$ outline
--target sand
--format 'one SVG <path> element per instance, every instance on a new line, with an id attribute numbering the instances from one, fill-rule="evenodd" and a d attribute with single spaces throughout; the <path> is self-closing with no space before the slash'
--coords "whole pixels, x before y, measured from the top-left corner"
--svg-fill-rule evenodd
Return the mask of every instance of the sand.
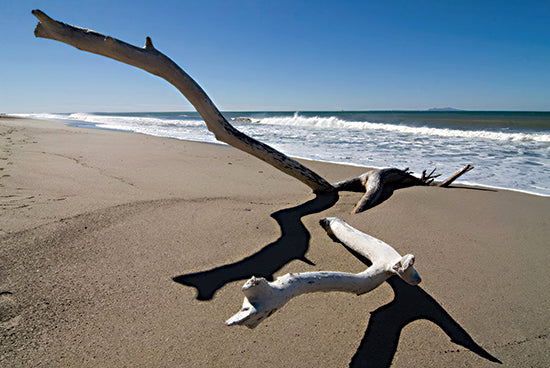
<path id="1" fill-rule="evenodd" d="M 343 192 L 335 205 L 334 198 L 315 198 L 306 186 L 252 157 L 228 147 L 111 131 L 68 127 L 60 123 L 3 117 L 0 121 L 0 367 L 340 367 L 349 366 L 442 367 L 460 366 L 497 367 L 496 358 L 509 367 L 547 367 L 550 361 L 550 278 L 546 272 L 550 259 L 550 198 L 493 189 L 418 187 L 398 190 L 384 203 L 360 215 L 349 214 L 360 194 Z M 243 297 L 240 288 L 247 274 L 269 275 L 320 270 L 359 272 L 366 267 L 338 244 L 329 239 L 317 221 L 325 216 L 338 216 L 355 227 L 392 245 L 402 254 L 413 253 L 423 282 L 416 289 L 394 279 L 362 297 L 343 293 L 318 293 L 297 297 L 255 329 L 224 326 L 224 321 L 240 309 Z M 363 168 L 307 161 L 307 165 L 332 182 L 362 174 Z M 185 281 L 202 284 L 200 298 L 196 289 L 171 280 L 180 274 Z M 314 265 L 298 260 L 306 256 Z"/>

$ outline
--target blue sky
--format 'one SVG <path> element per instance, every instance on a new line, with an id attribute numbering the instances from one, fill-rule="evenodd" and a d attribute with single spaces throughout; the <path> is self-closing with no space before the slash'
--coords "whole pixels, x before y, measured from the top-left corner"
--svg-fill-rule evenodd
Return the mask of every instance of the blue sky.
<path id="1" fill-rule="evenodd" d="M 229 0 L 119 1 L 0 0 L 0 112 L 172 111 L 193 109 L 174 87 L 157 77 L 108 59 L 80 51 L 55 41 L 34 38 L 33 32 L 36 20 L 29 11 L 39 8 L 55 19 L 101 32 L 137 45 L 143 45 L 146 36 L 151 36 L 156 47 L 186 70 L 207 92 L 221 110 L 417 110 L 448 106 L 471 110 L 527 110 L 550 111 L 550 1 L 534 1 L 320 1 L 233 1 Z"/>

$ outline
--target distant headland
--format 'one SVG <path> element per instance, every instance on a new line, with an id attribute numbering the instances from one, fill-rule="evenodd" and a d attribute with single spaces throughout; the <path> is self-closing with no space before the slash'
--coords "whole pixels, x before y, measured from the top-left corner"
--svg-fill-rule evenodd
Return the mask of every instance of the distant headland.
<path id="1" fill-rule="evenodd" d="M 437 107 L 435 108 L 431 108 L 426 111 L 437 112 L 452 112 L 465 111 L 456 108 L 450 107 L 443 107 L 441 108 Z"/>

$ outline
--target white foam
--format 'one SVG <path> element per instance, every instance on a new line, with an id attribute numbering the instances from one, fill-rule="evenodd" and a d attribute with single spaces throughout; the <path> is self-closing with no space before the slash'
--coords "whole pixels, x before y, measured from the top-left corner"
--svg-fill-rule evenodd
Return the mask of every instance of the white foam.
<path id="1" fill-rule="evenodd" d="M 203 120 L 197 119 L 193 120 L 189 119 L 169 119 L 144 116 L 103 115 L 92 114 L 88 113 L 55 114 L 49 113 L 34 113 L 32 114 L 14 114 L 12 115 L 37 119 L 62 120 L 74 121 L 92 123 L 104 128 L 115 129 L 127 129 L 144 126 L 157 127 L 170 125 L 177 126 L 201 126 L 204 124 Z M 185 115 L 180 116 L 185 117 Z"/>
<path id="2" fill-rule="evenodd" d="M 21 113 L 17 114 L 11 114 L 9 115 L 21 117 L 23 118 L 49 120 L 67 120 L 68 115 L 51 113 Z"/>
<path id="3" fill-rule="evenodd" d="M 140 116 L 129 116 L 107 115 L 99 115 L 83 113 L 73 113 L 68 116 L 67 120 L 75 120 L 88 122 L 102 125 L 105 127 L 109 127 L 117 129 L 127 127 L 152 126 L 150 127 L 159 126 L 173 125 L 176 126 L 198 126 L 205 123 L 201 120 L 179 120 L 177 119 L 171 120 L 160 118 Z"/>

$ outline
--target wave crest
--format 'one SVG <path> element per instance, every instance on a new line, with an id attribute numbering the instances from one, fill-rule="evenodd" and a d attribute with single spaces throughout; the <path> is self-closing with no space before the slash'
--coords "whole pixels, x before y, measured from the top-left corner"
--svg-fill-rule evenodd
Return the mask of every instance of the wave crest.
<path id="1" fill-rule="evenodd" d="M 366 121 L 348 121 L 340 119 L 334 116 L 324 117 L 317 116 L 311 117 L 305 117 L 296 113 L 292 116 L 286 117 L 269 117 L 260 119 L 258 123 L 263 124 L 332 129 L 361 130 L 386 131 L 406 134 L 417 135 L 447 137 L 453 137 L 494 140 L 503 141 L 525 141 L 550 142 L 550 134 L 510 132 L 506 132 L 495 130 L 468 130 L 441 128 L 422 126 L 417 126 L 402 124 L 378 123 L 374 123 Z"/>

